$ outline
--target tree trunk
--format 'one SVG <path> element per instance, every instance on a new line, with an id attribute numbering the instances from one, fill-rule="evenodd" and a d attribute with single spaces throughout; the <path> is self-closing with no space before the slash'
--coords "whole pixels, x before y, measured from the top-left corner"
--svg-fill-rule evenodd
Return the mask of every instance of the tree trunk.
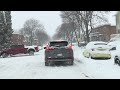
<path id="1" fill-rule="evenodd" d="M 74 31 L 76 36 L 76 39 L 79 47 L 80 44 L 78 38 L 76 31 Z"/>
<path id="2" fill-rule="evenodd" d="M 86 34 L 86 40 L 88 44 L 90 42 L 89 33 L 88 25 L 89 21 L 89 17 L 88 12 L 90 11 L 87 12 L 86 10 L 86 18 L 85 22 Z"/>
<path id="3" fill-rule="evenodd" d="M 80 41 L 80 37 L 81 39 L 80 35 L 81 35 L 80 31 L 80 27 L 79 26 L 78 31 L 79 35 L 78 33 L 79 43 Z"/>
<path id="4" fill-rule="evenodd" d="M 76 39 L 79 47 L 79 44 L 80 46 L 77 34 L 75 28 L 74 24 L 73 22 L 73 27 L 76 37 Z"/>
<path id="5" fill-rule="evenodd" d="M 86 40 L 88 44 L 90 41 L 88 29 L 88 23 L 86 23 Z"/>
<path id="6" fill-rule="evenodd" d="M 33 41 L 32 30 L 31 33 L 31 39 L 30 37 L 31 41 L 31 45 L 32 47 Z"/>

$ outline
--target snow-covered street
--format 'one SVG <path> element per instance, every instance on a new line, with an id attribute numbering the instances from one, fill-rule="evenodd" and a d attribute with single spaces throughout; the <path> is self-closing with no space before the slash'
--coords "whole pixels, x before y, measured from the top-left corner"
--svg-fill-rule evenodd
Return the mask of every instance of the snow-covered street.
<path id="1" fill-rule="evenodd" d="M 116 65 L 114 65 L 113 59 L 107 60 L 94 60 L 86 58 L 83 57 L 82 52 L 84 50 L 77 47 L 74 47 L 74 53 L 75 61 L 73 66 L 62 66 L 64 65 L 56 66 L 50 66 L 46 67 L 44 64 L 44 50 L 42 50 L 38 53 L 35 54 L 35 56 L 20 56 L 5 58 L 0 58 L 0 79 L 116 79 L 120 78 L 120 67 Z"/>

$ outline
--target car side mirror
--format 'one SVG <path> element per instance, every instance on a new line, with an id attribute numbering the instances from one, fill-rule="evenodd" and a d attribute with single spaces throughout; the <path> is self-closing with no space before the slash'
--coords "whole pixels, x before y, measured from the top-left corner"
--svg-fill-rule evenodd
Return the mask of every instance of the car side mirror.
<path id="1" fill-rule="evenodd" d="M 43 48 L 46 49 L 46 47 Z"/>

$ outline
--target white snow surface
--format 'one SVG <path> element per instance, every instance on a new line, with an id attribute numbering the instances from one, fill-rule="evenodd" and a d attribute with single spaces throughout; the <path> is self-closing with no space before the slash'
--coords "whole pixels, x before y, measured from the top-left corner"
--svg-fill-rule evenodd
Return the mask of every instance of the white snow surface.
<path id="1" fill-rule="evenodd" d="M 84 49 L 82 49 L 76 46 L 73 47 L 74 53 L 74 59 L 75 57 L 74 65 L 72 66 L 62 66 L 64 65 L 56 66 L 50 66 L 46 67 L 44 64 L 44 50 L 41 50 L 37 53 L 35 53 L 35 56 L 31 56 L 25 55 L 17 56 L 6 58 L 0 58 L 0 79 L 120 79 L 120 67 L 116 65 L 114 65 L 113 56 L 112 59 L 106 60 L 94 60 L 87 58 L 84 57 L 83 54 L 82 55 Z"/>

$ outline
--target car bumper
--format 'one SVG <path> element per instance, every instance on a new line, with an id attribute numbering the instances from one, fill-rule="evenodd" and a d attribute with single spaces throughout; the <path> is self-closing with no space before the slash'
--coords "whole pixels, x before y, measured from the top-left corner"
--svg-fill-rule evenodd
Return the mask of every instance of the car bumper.
<path id="1" fill-rule="evenodd" d="M 41 50 L 37 50 L 34 52 L 39 52 Z"/>
<path id="2" fill-rule="evenodd" d="M 60 59 L 56 58 L 58 59 L 52 58 L 50 59 L 46 59 L 46 61 L 47 61 L 54 62 L 52 61 L 58 62 L 56 61 L 60 62 L 71 61 L 75 59 Z"/>
<path id="3" fill-rule="evenodd" d="M 94 58 L 111 58 L 111 54 L 92 54 L 91 57 Z"/>

